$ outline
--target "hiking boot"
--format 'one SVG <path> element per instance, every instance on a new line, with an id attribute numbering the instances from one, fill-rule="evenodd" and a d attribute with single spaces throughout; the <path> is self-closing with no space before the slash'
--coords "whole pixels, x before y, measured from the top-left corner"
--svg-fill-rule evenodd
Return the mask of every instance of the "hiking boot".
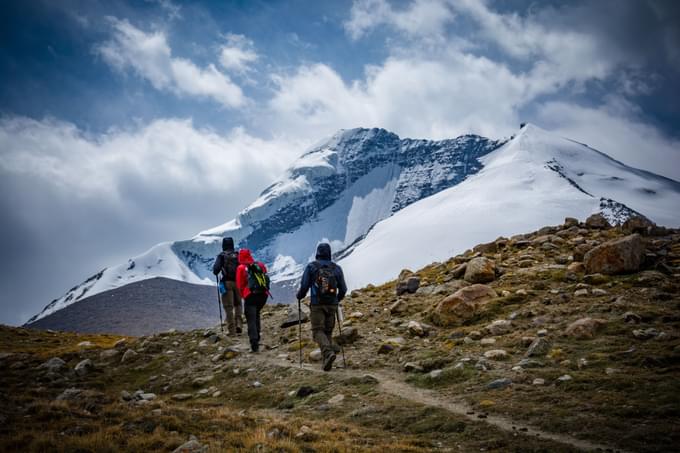
<path id="1" fill-rule="evenodd" d="M 251 352 L 256 353 L 260 352 L 259 351 L 259 344 L 254 344 L 252 345 L 251 346 Z"/>
<path id="2" fill-rule="evenodd" d="M 323 370 L 326 371 L 330 371 L 336 358 L 336 353 L 332 353 L 328 355 L 324 361 L 323 366 Z"/>

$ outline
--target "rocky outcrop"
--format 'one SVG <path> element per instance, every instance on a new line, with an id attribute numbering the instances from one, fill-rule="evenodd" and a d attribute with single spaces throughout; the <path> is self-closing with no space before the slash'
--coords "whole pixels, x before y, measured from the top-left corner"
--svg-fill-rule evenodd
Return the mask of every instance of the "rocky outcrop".
<path id="1" fill-rule="evenodd" d="M 645 247 L 641 237 L 637 234 L 633 234 L 625 237 L 606 242 L 592 249 L 585 254 L 584 261 L 586 272 L 590 274 L 600 273 L 609 275 L 634 272 L 639 270 L 644 258 L 645 251 Z"/>
<path id="2" fill-rule="evenodd" d="M 412 294 L 416 292 L 420 285 L 420 278 L 411 271 L 406 269 L 400 273 L 399 278 L 397 282 L 396 289 L 396 295 L 400 296 L 403 294 L 408 293 Z"/>

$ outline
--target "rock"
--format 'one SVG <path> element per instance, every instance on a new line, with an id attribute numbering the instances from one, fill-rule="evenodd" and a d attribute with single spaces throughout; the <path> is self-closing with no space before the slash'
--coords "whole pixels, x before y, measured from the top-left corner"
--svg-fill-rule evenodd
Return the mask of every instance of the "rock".
<path id="1" fill-rule="evenodd" d="M 343 402 L 345 398 L 346 397 L 342 394 L 339 394 L 334 396 L 328 400 L 328 404 L 333 405 L 337 405 Z"/>
<path id="2" fill-rule="evenodd" d="M 321 350 L 317 348 L 309 353 L 309 358 L 311 361 L 318 362 L 322 360 L 323 359 L 323 355 Z"/>
<path id="3" fill-rule="evenodd" d="M 429 372 L 428 375 L 430 379 L 437 379 L 441 377 L 443 373 L 443 370 L 441 369 L 436 369 Z"/>
<path id="4" fill-rule="evenodd" d="M 420 278 L 411 271 L 406 269 L 402 270 L 399 276 L 396 287 L 396 295 L 401 296 L 402 294 L 409 293 L 413 294 L 417 291 L 420 285 Z"/>
<path id="5" fill-rule="evenodd" d="M 77 346 L 82 349 L 87 349 L 95 347 L 95 344 L 90 341 L 85 341 L 78 343 L 78 345 Z"/>
<path id="6" fill-rule="evenodd" d="M 341 333 L 334 338 L 336 343 L 340 345 L 348 345 L 354 343 L 359 337 L 358 329 L 355 327 L 349 326 L 341 329 Z"/>
<path id="7" fill-rule="evenodd" d="M 151 401 L 157 398 L 157 395 L 153 393 L 143 393 L 139 395 L 141 399 L 147 401 Z"/>
<path id="8" fill-rule="evenodd" d="M 348 318 L 353 319 L 359 319 L 364 317 L 364 315 L 363 313 L 359 311 L 355 311 L 348 315 Z"/>
<path id="9" fill-rule="evenodd" d="M 491 345 L 496 343 L 496 339 L 494 338 L 484 338 L 482 339 L 481 339 L 480 343 L 482 346 L 486 346 Z"/>
<path id="10" fill-rule="evenodd" d="M 409 322 L 407 326 L 408 332 L 412 335 L 420 337 L 426 336 L 427 332 L 424 328 L 419 322 L 411 320 Z"/>
<path id="11" fill-rule="evenodd" d="M 494 321 L 490 324 L 484 328 L 492 335 L 502 335 L 507 333 L 512 330 L 512 322 L 504 319 Z"/>
<path id="12" fill-rule="evenodd" d="M 414 362 L 408 362 L 403 365 L 403 370 L 406 372 L 422 372 L 424 371 L 423 367 L 418 364 Z"/>
<path id="13" fill-rule="evenodd" d="M 127 344 L 127 340 L 124 338 L 119 340 L 118 340 L 115 342 L 113 347 L 117 349 L 119 349 L 123 348 Z"/>
<path id="14" fill-rule="evenodd" d="M 214 375 L 207 375 L 209 376 L 198 377 L 193 380 L 192 383 L 193 386 L 198 387 L 203 386 L 208 383 L 214 380 Z"/>
<path id="15" fill-rule="evenodd" d="M 541 378 L 536 378 L 532 381 L 532 385 L 539 386 L 545 385 L 545 380 Z"/>
<path id="16" fill-rule="evenodd" d="M 547 336 L 548 332 L 548 330 L 546 329 L 541 329 L 537 331 L 537 336 L 539 337 L 543 337 Z"/>
<path id="17" fill-rule="evenodd" d="M 528 294 L 528 292 L 524 289 L 519 289 L 515 291 L 515 294 L 521 296 L 527 296 Z"/>
<path id="18" fill-rule="evenodd" d="M 557 384 L 561 384 L 569 382 L 573 380 L 573 379 L 570 375 L 566 374 L 557 378 L 556 383 Z"/>
<path id="19" fill-rule="evenodd" d="M 591 293 L 592 295 L 598 297 L 607 295 L 609 293 L 605 290 L 600 288 L 596 288 L 591 291 Z"/>
<path id="20" fill-rule="evenodd" d="M 641 322 L 642 318 L 638 315 L 635 313 L 630 311 L 623 314 L 622 317 L 625 323 L 637 323 Z"/>
<path id="21" fill-rule="evenodd" d="M 305 323 L 309 321 L 309 308 L 304 304 L 300 304 L 300 313 L 299 313 L 297 304 L 292 304 L 288 306 L 287 313 L 287 317 L 285 321 L 280 325 L 280 328 L 286 328 L 297 325 L 300 323 Z"/>
<path id="22" fill-rule="evenodd" d="M 121 363 L 128 363 L 135 360 L 139 355 L 138 353 L 131 349 L 127 349 L 123 356 L 121 360 Z"/>
<path id="23" fill-rule="evenodd" d="M 523 268 L 528 268 L 533 266 L 535 262 L 532 260 L 522 260 L 518 262 L 518 267 Z"/>
<path id="24" fill-rule="evenodd" d="M 502 389 L 507 387 L 511 385 L 512 383 L 511 379 L 507 378 L 500 378 L 502 379 L 497 379 L 487 384 L 486 388 L 489 389 Z"/>
<path id="25" fill-rule="evenodd" d="M 213 398 L 217 398 L 221 396 L 222 394 L 222 392 L 220 391 L 215 391 L 212 395 Z"/>
<path id="26" fill-rule="evenodd" d="M 172 397 L 172 399 L 178 401 L 182 401 L 187 400 L 192 398 L 193 396 L 192 394 L 184 393 L 180 393 L 178 394 L 174 394 Z"/>
<path id="27" fill-rule="evenodd" d="M 601 213 L 597 213 L 588 217 L 585 222 L 587 228 L 594 229 L 603 229 L 610 228 L 611 226 L 605 217 Z"/>
<path id="28" fill-rule="evenodd" d="M 189 441 L 176 448 L 172 453 L 208 453 L 208 445 L 204 446 L 199 443 L 195 436 L 191 436 Z"/>
<path id="29" fill-rule="evenodd" d="M 566 217 L 563 225 L 565 229 L 567 229 L 566 228 L 577 227 L 579 223 L 578 219 L 570 217 Z"/>
<path id="30" fill-rule="evenodd" d="M 627 219 L 621 226 L 621 228 L 625 233 L 630 234 L 636 233 L 644 235 L 649 235 L 656 225 L 645 217 L 636 215 Z"/>
<path id="31" fill-rule="evenodd" d="M 583 273 L 585 270 L 585 266 L 582 262 L 578 261 L 574 261 L 567 266 L 567 271 L 577 273 Z"/>
<path id="32" fill-rule="evenodd" d="M 482 308 L 485 303 L 497 296 L 494 290 L 488 286 L 480 284 L 476 284 L 459 289 L 453 294 L 448 296 L 438 303 L 431 314 L 431 319 L 435 324 L 446 327 L 461 324 L 475 316 Z"/>
<path id="33" fill-rule="evenodd" d="M 406 344 L 406 340 L 402 337 L 392 337 L 394 338 L 389 338 L 384 341 L 380 346 L 378 350 L 378 354 L 384 354 L 392 352 L 396 349 L 400 349 L 402 346 Z"/>
<path id="34" fill-rule="evenodd" d="M 579 289 L 574 292 L 574 296 L 577 297 L 584 297 L 589 295 L 589 293 L 588 289 L 584 288 L 583 289 Z"/>
<path id="35" fill-rule="evenodd" d="M 312 429 L 305 425 L 303 425 L 295 436 L 298 439 L 306 442 L 315 440 L 319 437 L 318 436 Z"/>
<path id="36" fill-rule="evenodd" d="M 633 330 L 633 335 L 636 339 L 645 340 L 651 339 L 656 337 L 659 335 L 659 331 L 657 329 L 653 328 L 649 328 L 645 329 L 641 329 Z"/>
<path id="37" fill-rule="evenodd" d="M 272 440 L 279 439 L 281 436 L 281 431 L 277 428 L 275 428 L 268 432 L 267 433 L 267 438 L 268 440 Z"/>
<path id="38" fill-rule="evenodd" d="M 102 351 L 99 356 L 100 360 L 105 361 L 111 361 L 116 359 L 120 356 L 121 352 L 117 349 L 108 349 Z"/>
<path id="39" fill-rule="evenodd" d="M 638 271 L 644 259 L 645 253 L 645 247 L 641 238 L 638 234 L 633 234 L 625 237 L 606 242 L 592 249 L 585 254 L 584 261 L 587 272 L 592 274 L 599 273 L 610 275 L 624 273 L 629 273 Z"/>
<path id="40" fill-rule="evenodd" d="M 51 372 L 55 373 L 60 371 L 66 367 L 66 362 L 58 357 L 53 357 L 48 360 L 42 364 L 38 366 L 38 369 L 45 369 Z"/>
<path id="41" fill-rule="evenodd" d="M 484 357 L 488 359 L 495 360 L 505 360 L 509 357 L 508 353 L 505 350 L 499 349 L 495 350 L 490 350 L 483 353 Z"/>
<path id="42" fill-rule="evenodd" d="M 477 257 L 469 261 L 463 279 L 471 283 L 485 283 L 493 281 L 495 277 L 496 266 L 494 261 L 483 257 Z"/>
<path id="43" fill-rule="evenodd" d="M 406 310 L 407 306 L 406 302 L 402 299 L 398 299 L 397 301 L 392 304 L 389 308 L 391 314 L 398 314 L 402 313 Z"/>
<path id="44" fill-rule="evenodd" d="M 593 338 L 598 331 L 607 324 L 607 321 L 603 319 L 597 319 L 586 317 L 573 322 L 565 329 L 565 335 L 579 339 L 586 339 Z"/>
<path id="45" fill-rule="evenodd" d="M 81 361 L 75 366 L 75 371 L 78 376 L 84 376 L 88 374 L 95 369 L 92 361 L 90 359 L 86 359 Z"/>
<path id="46" fill-rule="evenodd" d="M 162 415 L 162 410 L 160 409 L 154 409 L 151 411 L 151 415 L 155 417 L 158 417 Z"/>
<path id="47" fill-rule="evenodd" d="M 531 357 L 544 356 L 550 351 L 551 347 L 551 343 L 543 337 L 539 337 L 534 340 L 529 347 L 525 355 L 527 357 Z"/>
<path id="48" fill-rule="evenodd" d="M 517 365 L 521 367 L 522 368 L 528 369 L 535 368 L 541 368 L 545 365 L 541 362 L 533 359 L 530 359 L 526 358 L 521 360 L 520 361 Z"/>
<path id="49" fill-rule="evenodd" d="M 314 393 L 316 393 L 316 389 L 310 386 L 301 386 L 295 393 L 295 395 L 299 398 L 304 398 Z"/>
<path id="50" fill-rule="evenodd" d="M 454 279 L 458 279 L 464 276 L 465 273 L 467 268 L 467 263 L 462 263 L 453 268 L 450 273 L 451 275 Z"/>
<path id="51" fill-rule="evenodd" d="M 263 385 L 259 380 L 258 382 L 257 380 L 253 382 L 252 385 L 255 388 L 259 388 L 263 386 Z"/>
<path id="52" fill-rule="evenodd" d="M 120 396 L 123 401 L 130 401 L 133 399 L 133 395 L 128 392 L 129 391 L 124 390 L 122 392 L 121 390 Z"/>
<path id="53" fill-rule="evenodd" d="M 82 393 L 82 389 L 73 388 L 69 388 L 65 390 L 55 399 L 59 401 L 72 400 L 76 398 Z"/>

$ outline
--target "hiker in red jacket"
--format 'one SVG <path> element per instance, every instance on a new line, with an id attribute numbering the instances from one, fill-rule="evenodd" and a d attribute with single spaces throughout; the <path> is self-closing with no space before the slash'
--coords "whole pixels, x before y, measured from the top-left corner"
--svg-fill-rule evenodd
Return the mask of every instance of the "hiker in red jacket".
<path id="1" fill-rule="evenodd" d="M 266 266 L 261 262 L 255 262 L 249 249 L 241 249 L 239 252 L 239 265 L 236 272 L 236 284 L 244 301 L 244 310 L 246 317 L 248 329 L 248 335 L 250 342 L 252 352 L 258 352 L 260 339 L 260 313 L 266 302 L 269 294 L 269 279 Z"/>

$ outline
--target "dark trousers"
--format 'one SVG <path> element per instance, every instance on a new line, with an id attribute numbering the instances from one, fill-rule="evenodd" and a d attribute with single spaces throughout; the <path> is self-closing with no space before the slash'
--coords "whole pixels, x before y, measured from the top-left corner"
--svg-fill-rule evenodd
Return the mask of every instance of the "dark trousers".
<path id="1" fill-rule="evenodd" d="M 332 337 L 335 324 L 337 309 L 337 305 L 310 305 L 310 317 L 314 342 L 318 344 L 325 360 L 329 356 L 334 353 L 332 345 Z"/>
<path id="2" fill-rule="evenodd" d="M 248 336 L 250 341 L 251 349 L 258 350 L 260 338 L 260 313 L 266 302 L 267 298 L 267 294 L 251 294 L 244 300 L 244 309 L 246 317 L 248 329 Z"/>
<path id="3" fill-rule="evenodd" d="M 235 335 L 237 331 L 241 329 L 242 325 L 242 311 L 240 294 L 236 286 L 235 282 L 229 281 L 224 281 L 226 292 L 220 296 L 226 314 L 228 329 L 228 333 L 231 335 Z"/>

